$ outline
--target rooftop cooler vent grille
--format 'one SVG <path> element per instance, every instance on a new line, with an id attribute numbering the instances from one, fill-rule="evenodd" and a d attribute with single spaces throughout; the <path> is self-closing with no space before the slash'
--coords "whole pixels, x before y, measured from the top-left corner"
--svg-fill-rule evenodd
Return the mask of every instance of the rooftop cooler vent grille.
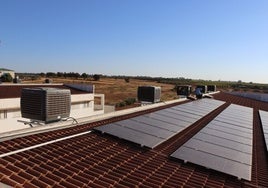
<path id="1" fill-rule="evenodd" d="M 43 121 L 47 123 L 60 120 L 62 118 L 69 117 L 70 113 L 71 103 L 71 99 L 70 90 L 65 89 L 49 88 L 25 88 L 22 90 L 21 97 L 21 109 L 22 117 L 34 120 Z"/>
<path id="2" fill-rule="evenodd" d="M 181 86 L 177 86 L 177 95 L 182 95 L 189 96 L 190 95 L 192 91 L 192 87 L 189 85 L 183 85 Z"/>
<path id="3" fill-rule="evenodd" d="M 138 100 L 144 102 L 150 102 L 154 103 L 156 102 L 160 102 L 161 96 L 161 87 L 151 86 L 139 86 L 138 89 Z"/>

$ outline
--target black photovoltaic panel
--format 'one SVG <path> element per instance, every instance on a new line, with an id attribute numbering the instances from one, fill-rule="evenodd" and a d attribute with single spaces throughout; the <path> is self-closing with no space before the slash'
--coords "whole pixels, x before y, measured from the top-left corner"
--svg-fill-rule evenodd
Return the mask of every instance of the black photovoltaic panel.
<path id="1" fill-rule="evenodd" d="M 131 119 L 138 122 L 140 122 L 142 124 L 148 125 L 161 128 L 166 129 L 172 132 L 177 132 L 183 129 L 187 123 L 186 122 L 183 124 L 178 125 L 169 123 L 161 120 L 156 120 L 158 119 L 151 118 L 147 116 L 139 116 Z"/>
<path id="2" fill-rule="evenodd" d="M 210 123 L 212 124 L 207 125 L 207 128 L 211 128 L 210 129 L 219 131 L 223 133 L 231 134 L 232 135 L 236 135 L 244 138 L 247 139 L 251 140 L 252 138 L 252 133 L 245 132 L 238 128 L 230 128 L 222 126 L 218 126 L 217 124 Z"/>
<path id="3" fill-rule="evenodd" d="M 203 117 L 217 108 L 225 102 L 210 99 L 203 99 L 183 104 L 170 108 L 143 115 L 125 120 L 94 128 L 96 130 L 136 143 L 146 147 L 153 148 L 180 132 Z M 189 113 L 192 109 L 193 113 Z"/>
<path id="4" fill-rule="evenodd" d="M 266 111 L 259 110 L 259 112 L 261 119 L 263 130 L 265 140 L 266 144 L 267 152 L 268 150 L 268 112 Z"/>
<path id="5" fill-rule="evenodd" d="M 157 143 L 161 143 L 165 140 L 162 138 L 156 137 L 150 134 L 143 133 L 139 131 L 127 128 L 128 127 L 123 127 L 117 124 L 109 124 L 96 128 L 94 129 L 96 129 L 118 137 L 123 139 L 131 141 L 135 143 L 139 143 L 141 146 L 145 146 L 152 147 Z"/>
<path id="6" fill-rule="evenodd" d="M 241 151 L 245 153 L 252 154 L 252 147 L 251 145 L 243 144 L 245 143 L 234 141 L 236 140 L 227 139 L 224 137 L 220 137 L 213 135 L 208 134 L 201 132 L 199 132 L 195 137 L 196 140 L 200 140 L 204 142 L 211 143 L 215 143 L 213 144 L 229 148 L 239 148 L 239 151 Z"/>
<path id="7" fill-rule="evenodd" d="M 228 174 L 251 181 L 252 157 L 253 113 L 253 109 L 250 108 L 232 104 L 221 113 L 205 127 L 183 145 L 170 156 L 190 162 Z M 238 113 L 240 118 L 236 119 Z M 268 121 L 268 114 L 267 119 Z"/>
<path id="8" fill-rule="evenodd" d="M 125 127 L 125 125 L 127 125 L 126 127 L 130 129 L 144 133 L 150 135 L 160 138 L 164 139 L 168 138 L 174 134 L 174 132 L 172 131 L 167 130 L 159 127 L 151 126 L 140 126 L 142 125 L 138 122 L 130 119 L 126 120 L 124 120 L 116 123 L 114 123 L 123 127 Z"/>

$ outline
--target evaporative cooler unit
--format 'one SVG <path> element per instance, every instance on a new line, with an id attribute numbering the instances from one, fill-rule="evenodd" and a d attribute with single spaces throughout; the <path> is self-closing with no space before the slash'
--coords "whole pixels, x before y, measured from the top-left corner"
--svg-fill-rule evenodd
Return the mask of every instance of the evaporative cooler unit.
<path id="1" fill-rule="evenodd" d="M 70 115 L 71 103 L 71 95 L 70 90 L 66 89 L 50 88 L 23 88 L 25 89 L 22 89 L 20 104 L 21 102 L 21 113 L 23 118 L 27 118 L 32 120 L 33 121 L 41 121 L 47 123 L 58 121 L 63 118 L 69 117 Z"/>
<path id="2" fill-rule="evenodd" d="M 200 89 L 203 94 L 207 93 L 207 85 L 200 85 L 196 86 L 196 88 L 200 88 Z"/>
<path id="3" fill-rule="evenodd" d="M 210 92 L 216 92 L 217 90 L 216 89 L 216 85 L 208 85 L 207 87 L 207 91 Z"/>
<path id="4" fill-rule="evenodd" d="M 139 86 L 138 89 L 138 101 L 145 102 L 149 102 L 153 103 L 160 102 L 161 96 L 161 87 L 151 86 Z"/>
<path id="5" fill-rule="evenodd" d="M 189 96 L 192 92 L 192 86 L 190 85 L 180 85 L 178 86 L 177 87 L 177 95 Z"/>

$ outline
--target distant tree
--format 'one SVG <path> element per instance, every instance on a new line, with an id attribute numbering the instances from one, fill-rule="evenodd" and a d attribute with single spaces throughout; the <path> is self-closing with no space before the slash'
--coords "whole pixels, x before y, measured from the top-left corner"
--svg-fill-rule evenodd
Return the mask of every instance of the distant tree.
<path id="1" fill-rule="evenodd" d="M 75 78 L 77 79 L 81 76 L 80 75 L 79 73 L 72 72 L 68 72 L 70 73 L 63 73 L 63 75 L 65 78 L 67 77 L 71 78 Z"/>
<path id="2" fill-rule="evenodd" d="M 38 79 L 38 76 L 34 75 L 32 75 L 31 78 L 32 82 L 33 81 Z"/>
<path id="3" fill-rule="evenodd" d="M 47 72 L 46 75 L 46 77 L 56 77 L 56 74 L 53 72 Z"/>
<path id="4" fill-rule="evenodd" d="M 81 75 L 78 73 L 74 73 L 73 78 L 74 76 L 77 80 Z"/>
<path id="5" fill-rule="evenodd" d="M 40 75 L 41 77 L 45 77 L 47 75 L 45 73 L 41 72 Z"/>
<path id="6" fill-rule="evenodd" d="M 85 80 L 86 79 L 88 78 L 88 74 L 86 73 L 82 73 L 81 77 Z"/>
<path id="7" fill-rule="evenodd" d="M 63 77 L 64 75 L 65 74 L 61 72 L 57 72 L 57 77 Z"/>
<path id="8" fill-rule="evenodd" d="M 94 74 L 93 77 L 94 81 L 96 81 L 100 80 L 100 77 L 102 77 L 98 74 Z"/>
<path id="9" fill-rule="evenodd" d="M 130 82 L 130 78 L 128 77 L 127 77 L 124 79 L 126 83 L 129 83 Z"/>
<path id="10" fill-rule="evenodd" d="M 4 82 L 12 82 L 13 80 L 12 76 L 8 73 L 4 74 L 1 76 L 1 81 Z"/>

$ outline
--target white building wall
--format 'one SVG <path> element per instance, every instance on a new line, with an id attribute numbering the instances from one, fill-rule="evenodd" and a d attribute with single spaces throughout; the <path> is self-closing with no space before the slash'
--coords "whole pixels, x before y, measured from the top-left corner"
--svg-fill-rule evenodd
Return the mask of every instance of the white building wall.
<path id="1" fill-rule="evenodd" d="M 29 122 L 30 120 L 21 117 L 20 104 L 20 98 L 12 98 L 8 99 L 0 99 L 0 133 L 2 132 L 6 132 L 23 128 L 28 127 L 30 126 L 28 125 L 25 126 L 23 123 L 17 121 L 24 121 Z M 97 115 L 104 114 L 104 104 L 103 102 L 103 106 L 101 110 L 94 110 L 94 102 L 95 94 L 79 94 L 75 95 L 71 95 L 71 108 L 70 117 L 77 119 L 79 122 L 79 118 L 83 118 L 92 116 Z M 101 95 L 103 98 L 102 100 L 104 101 L 104 95 Z"/>
<path id="2" fill-rule="evenodd" d="M 5 74 L 9 73 L 12 77 L 14 80 L 15 76 L 15 72 L 14 71 L 0 70 L 0 77 Z"/>

